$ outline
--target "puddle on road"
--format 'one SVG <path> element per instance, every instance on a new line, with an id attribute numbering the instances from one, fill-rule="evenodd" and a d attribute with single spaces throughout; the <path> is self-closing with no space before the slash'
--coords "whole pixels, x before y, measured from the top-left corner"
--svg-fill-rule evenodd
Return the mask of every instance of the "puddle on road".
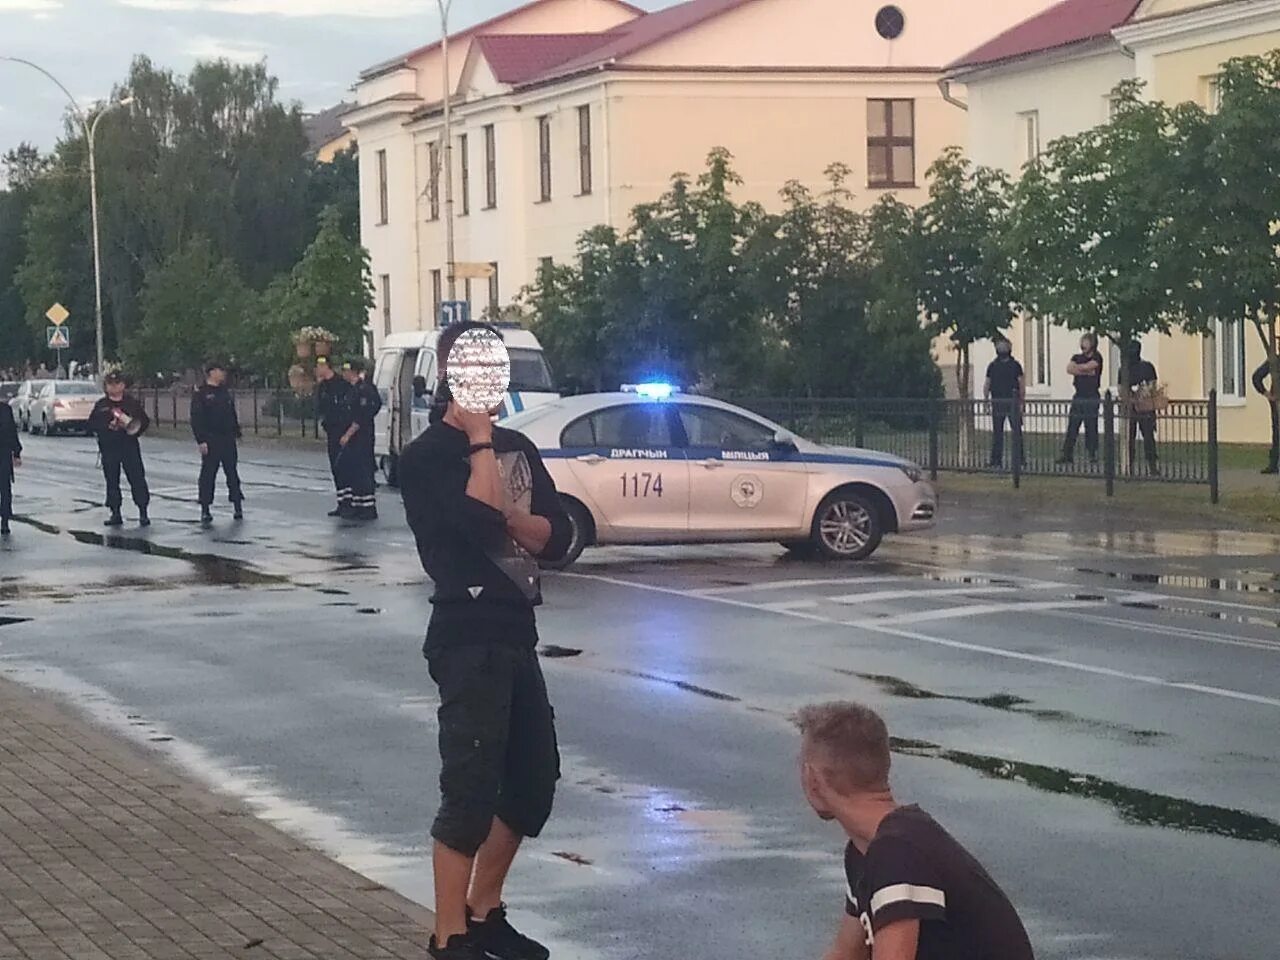
<path id="1" fill-rule="evenodd" d="M 684 691 L 718 701 L 737 703 L 742 702 L 738 697 L 693 684 L 683 680 L 665 677 L 640 671 L 619 668 L 609 671 L 616 674 L 638 678 L 671 686 Z"/>
<path id="2" fill-rule="evenodd" d="M 1088 567 L 1076 567 L 1076 573 L 1137 584 L 1200 590 L 1249 594 L 1280 595 L 1280 585 L 1267 584 L 1249 580 L 1174 573 L 1160 573 L 1106 570 Z"/>
<path id="3" fill-rule="evenodd" d="M 249 585 L 256 586 L 286 583 L 287 578 L 257 570 L 245 562 L 217 555 L 193 553 L 179 548 L 161 545 L 151 540 L 85 531 L 73 530 L 68 532 L 77 542 L 184 561 L 195 567 L 201 580 L 207 585 Z"/>
<path id="4" fill-rule="evenodd" d="M 883 692 L 891 696 L 908 699 L 953 701 L 1023 715 L 1042 721 L 1060 723 L 1100 730 L 1132 743 L 1145 745 L 1168 735 L 1159 731 L 1134 729 L 1125 725 L 1087 718 L 1065 711 L 1030 707 L 1032 701 L 1010 693 L 998 693 L 985 696 L 968 696 L 956 694 L 946 694 L 922 688 L 901 678 L 887 675 L 871 674 L 836 668 L 836 673 L 857 678 L 874 684 Z"/>
<path id="5" fill-rule="evenodd" d="M 546 658 L 568 658 L 580 656 L 583 652 L 583 649 L 565 647 L 553 644 L 544 644 L 538 648 L 538 654 Z"/>
<path id="6" fill-rule="evenodd" d="M 1046 792 L 1098 801 L 1112 807 L 1125 822 L 1160 827 L 1280 846 L 1280 823 L 1246 812 L 1192 801 L 1129 787 L 1102 778 L 1053 767 L 948 749 L 930 743 L 893 738 L 891 745 L 895 751 L 906 755 L 945 760 L 978 772 L 990 778 L 1017 782 Z"/>
<path id="7" fill-rule="evenodd" d="M 0 616 L 0 627 L 30 622 L 31 618 L 21 617 Z"/>

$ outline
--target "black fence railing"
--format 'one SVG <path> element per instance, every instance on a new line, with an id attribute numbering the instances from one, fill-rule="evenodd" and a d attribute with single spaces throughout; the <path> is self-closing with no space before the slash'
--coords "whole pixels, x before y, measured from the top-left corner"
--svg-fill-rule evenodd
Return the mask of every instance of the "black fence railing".
<path id="1" fill-rule="evenodd" d="M 1208 485 L 1214 503 L 1218 502 L 1219 457 L 1216 394 L 1205 400 L 1170 400 L 1160 411 L 1125 410 L 1110 392 L 1094 401 L 1028 399 L 1019 407 L 1011 401 L 894 399 L 735 398 L 734 402 L 817 442 L 882 450 L 918 462 L 935 478 L 940 471 L 1006 473 L 1017 486 L 1024 476 L 1076 477 L 1104 482 L 1110 495 L 1116 482 L 1158 482 Z"/>
<path id="2" fill-rule="evenodd" d="M 242 432 L 246 435 L 275 436 L 280 437 L 289 436 L 304 439 L 318 439 L 321 433 L 315 414 L 315 403 L 312 397 L 300 397 L 292 389 L 242 387 L 232 391 Z M 165 427 L 189 427 L 192 387 L 185 386 L 174 388 L 146 388 L 137 393 L 156 426 Z"/>

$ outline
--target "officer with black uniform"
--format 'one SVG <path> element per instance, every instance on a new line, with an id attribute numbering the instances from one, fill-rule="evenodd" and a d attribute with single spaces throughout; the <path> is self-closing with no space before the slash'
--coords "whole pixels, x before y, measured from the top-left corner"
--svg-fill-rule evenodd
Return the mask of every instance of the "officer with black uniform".
<path id="1" fill-rule="evenodd" d="M 338 440 L 342 449 L 339 456 L 344 487 L 350 489 L 350 507 L 344 515 L 350 519 L 369 520 L 377 518 L 374 472 L 374 456 L 375 418 L 382 405 L 378 391 L 362 377 L 366 368 L 363 359 L 355 358 L 343 365 L 343 377 L 351 389 L 347 397 L 348 425 Z"/>
<path id="2" fill-rule="evenodd" d="M 142 527 L 150 526 L 148 511 L 150 496 L 138 438 L 149 428 L 150 420 L 141 402 L 127 393 L 123 376 L 117 372 L 110 372 L 104 378 L 105 396 L 97 401 L 89 417 L 90 428 L 96 434 L 106 486 L 106 504 L 111 514 L 104 524 L 112 528 L 124 524 L 121 514 L 122 500 L 120 477 L 122 469 L 129 482 L 133 501 L 139 510 L 139 522 Z"/>
<path id="3" fill-rule="evenodd" d="M 0 402 L 0 535 L 6 536 L 10 534 L 10 521 L 12 517 L 12 484 L 15 468 L 21 465 L 21 456 L 22 448 L 16 423 L 11 409 L 7 403 Z"/>
<path id="4" fill-rule="evenodd" d="M 329 512 L 330 517 L 340 517 L 349 513 L 351 491 L 344 485 L 339 466 L 339 457 L 342 451 L 340 439 L 349 426 L 347 397 L 351 390 L 350 385 L 337 374 L 326 358 L 317 359 L 316 370 L 317 387 L 316 394 L 316 417 L 326 433 L 329 462 L 337 496 L 337 508 Z"/>
<path id="5" fill-rule="evenodd" d="M 1271 377 L 1270 360 L 1265 360 L 1252 374 L 1252 384 L 1256 392 L 1260 394 L 1268 400 L 1271 428 L 1271 440 L 1267 467 L 1261 473 L 1273 475 L 1280 471 L 1280 411 L 1277 403 L 1275 386 L 1268 387 L 1268 381 Z"/>
<path id="6" fill-rule="evenodd" d="M 238 456 L 237 441 L 241 434 L 233 396 L 226 386 L 227 373 L 225 364 L 220 361 L 210 361 L 206 367 L 206 383 L 196 389 L 192 397 L 190 411 L 191 427 L 202 457 L 198 486 L 202 525 L 209 526 L 213 520 L 211 509 L 219 467 L 224 471 L 235 520 L 243 519 L 243 493 L 238 471 Z"/>

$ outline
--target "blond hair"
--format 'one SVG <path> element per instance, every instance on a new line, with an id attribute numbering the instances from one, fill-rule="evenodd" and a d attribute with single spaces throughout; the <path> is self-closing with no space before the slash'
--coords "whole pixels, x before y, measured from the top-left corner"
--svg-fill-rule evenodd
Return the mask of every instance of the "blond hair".
<path id="1" fill-rule="evenodd" d="M 804 740 L 804 754 L 806 761 L 818 767 L 828 782 L 842 793 L 888 790 L 890 760 L 889 737 L 884 720 L 872 709 L 852 702 L 836 701 L 803 707 L 797 714 L 796 720 Z"/>

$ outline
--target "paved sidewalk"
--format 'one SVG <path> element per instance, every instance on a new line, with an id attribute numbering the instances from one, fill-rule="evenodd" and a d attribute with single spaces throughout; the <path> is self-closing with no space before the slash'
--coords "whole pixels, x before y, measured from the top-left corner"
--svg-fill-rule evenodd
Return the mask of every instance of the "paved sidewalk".
<path id="1" fill-rule="evenodd" d="M 53 700 L 0 679 L 0 960 L 212 960 L 216 958 L 300 960 L 418 960 L 424 958 L 430 914 L 252 817 L 237 802 L 214 794 L 129 743 L 99 730 Z"/>

